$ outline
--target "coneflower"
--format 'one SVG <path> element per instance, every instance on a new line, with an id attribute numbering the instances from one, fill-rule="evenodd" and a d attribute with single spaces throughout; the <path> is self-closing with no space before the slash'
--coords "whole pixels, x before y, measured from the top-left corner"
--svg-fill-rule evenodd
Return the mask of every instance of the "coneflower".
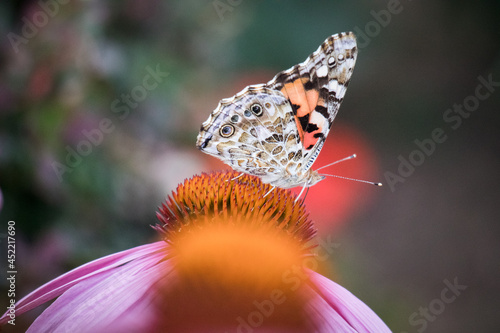
<path id="1" fill-rule="evenodd" d="M 362 302 L 345 289 L 319 274 L 304 267 L 304 260 L 314 260 L 311 250 L 311 241 L 315 231 L 302 203 L 288 190 L 276 189 L 268 193 L 270 186 L 262 183 L 257 177 L 228 172 L 197 175 L 180 185 L 162 206 L 157 214 L 160 222 L 155 228 L 161 234 L 162 240 L 101 258 L 79 267 L 59 277 L 34 291 L 17 303 L 15 311 L 16 316 L 52 299 L 57 298 L 33 323 L 27 332 L 332 332 L 391 332 L 381 319 Z M 0 324 L 5 324 L 13 313 L 6 312 L 0 319 Z"/>

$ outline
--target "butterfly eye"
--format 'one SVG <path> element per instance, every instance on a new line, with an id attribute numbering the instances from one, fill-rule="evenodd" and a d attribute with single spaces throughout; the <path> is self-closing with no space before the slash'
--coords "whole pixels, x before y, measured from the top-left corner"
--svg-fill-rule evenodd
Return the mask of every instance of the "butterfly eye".
<path id="1" fill-rule="evenodd" d="M 263 112 L 261 105 L 257 104 L 253 104 L 250 109 L 251 109 L 252 112 L 257 116 L 261 116 Z"/>
<path id="2" fill-rule="evenodd" d="M 228 124 L 223 126 L 222 126 L 220 130 L 220 134 L 221 136 L 226 138 L 232 136 L 235 130 L 234 126 Z"/>
<path id="3" fill-rule="evenodd" d="M 233 115 L 230 119 L 231 122 L 236 123 L 239 121 L 239 116 L 237 115 Z"/>

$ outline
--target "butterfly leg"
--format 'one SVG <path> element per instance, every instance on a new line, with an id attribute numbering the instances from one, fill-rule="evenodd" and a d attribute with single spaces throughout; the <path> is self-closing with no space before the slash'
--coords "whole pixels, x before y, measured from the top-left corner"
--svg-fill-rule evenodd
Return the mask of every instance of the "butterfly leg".
<path id="1" fill-rule="evenodd" d="M 273 191 L 276 187 L 277 186 L 272 186 L 272 188 L 262 197 L 265 197 Z"/>
<path id="2" fill-rule="evenodd" d="M 307 182 L 303 184 L 305 185 L 303 186 L 301 191 L 295 200 L 296 203 L 302 195 L 308 184 Z"/>
<path id="3" fill-rule="evenodd" d="M 225 181 L 229 182 L 227 181 L 232 181 L 237 179 L 243 176 L 245 173 L 239 173 L 241 174 L 231 179 Z"/>

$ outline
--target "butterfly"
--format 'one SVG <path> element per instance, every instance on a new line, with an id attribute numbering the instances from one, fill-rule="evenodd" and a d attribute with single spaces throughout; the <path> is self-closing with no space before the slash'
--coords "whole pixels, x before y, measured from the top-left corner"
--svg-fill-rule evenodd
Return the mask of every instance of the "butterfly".
<path id="1" fill-rule="evenodd" d="M 197 148 L 206 153 L 217 157 L 237 171 L 257 176 L 264 182 L 276 187 L 291 188 L 298 186 L 309 187 L 324 179 L 324 176 L 311 168 L 321 150 L 342 102 L 354 68 L 357 56 L 356 37 L 351 31 L 330 36 L 303 62 L 277 74 L 274 78 L 265 84 L 250 85 L 231 98 L 222 99 L 217 107 L 202 125 L 196 143 Z"/>

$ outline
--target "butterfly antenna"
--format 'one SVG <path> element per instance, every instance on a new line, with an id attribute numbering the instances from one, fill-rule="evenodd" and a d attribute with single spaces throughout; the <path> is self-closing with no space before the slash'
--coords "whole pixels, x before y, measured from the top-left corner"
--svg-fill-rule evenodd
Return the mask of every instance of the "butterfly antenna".
<path id="1" fill-rule="evenodd" d="M 336 164 L 342 162 L 352 159 L 356 158 L 358 156 L 355 154 L 353 154 L 349 156 L 342 159 L 338 160 L 334 162 L 321 167 L 315 170 L 317 171 L 322 169 Z"/>
<path id="2" fill-rule="evenodd" d="M 342 176 L 326 174 L 319 174 L 322 176 L 334 177 L 349 180 L 356 181 L 358 182 L 371 184 L 377 186 L 382 186 L 383 184 L 379 182 L 374 182 L 363 180 L 351 178 L 346 177 Z"/>

